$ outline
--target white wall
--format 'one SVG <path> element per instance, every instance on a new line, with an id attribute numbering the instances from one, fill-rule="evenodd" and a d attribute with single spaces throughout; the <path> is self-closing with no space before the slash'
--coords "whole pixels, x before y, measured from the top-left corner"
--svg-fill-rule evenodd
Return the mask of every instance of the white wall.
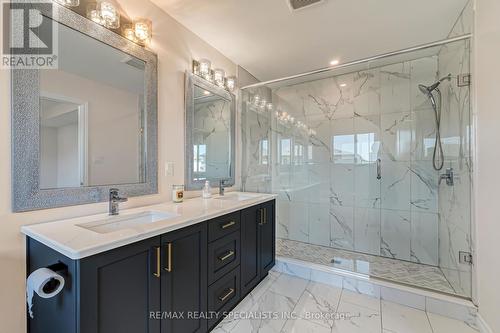
<path id="1" fill-rule="evenodd" d="M 80 181 L 79 164 L 78 128 L 78 124 L 71 124 L 58 128 L 57 140 L 58 138 L 57 150 L 58 154 L 57 159 L 58 166 L 57 167 L 57 181 L 58 187 L 72 187 L 79 186 Z"/>
<path id="2" fill-rule="evenodd" d="M 477 128 L 476 141 L 477 152 L 476 171 L 476 222 L 477 234 L 476 238 L 477 248 L 477 269 L 479 312 L 481 316 L 491 328 L 493 332 L 500 332 L 500 290 L 498 280 L 500 276 L 499 242 L 500 236 L 500 221 L 498 192 L 500 187 L 500 179 L 497 175 L 500 162 L 500 93 L 500 19 L 500 2 L 496 0 L 476 0 L 476 22 L 474 47 L 475 55 L 476 112 Z"/>
<path id="3" fill-rule="evenodd" d="M 153 49 L 159 56 L 159 194 L 132 199 L 122 207 L 126 208 L 158 203 L 170 200 L 170 188 L 173 183 L 184 183 L 184 146 L 182 138 L 184 138 L 184 71 L 190 69 L 192 59 L 209 58 L 216 67 L 224 68 L 229 75 L 236 75 L 236 65 L 198 37 L 183 27 L 157 7 L 144 0 L 120 0 L 122 7 L 132 17 L 148 17 L 152 19 L 154 28 Z M 0 276 L 0 315 L 1 331 L 12 333 L 26 332 L 25 297 L 25 246 L 24 237 L 19 231 L 21 225 L 104 212 L 107 210 L 107 203 L 103 203 L 16 214 L 11 213 L 10 127 L 9 84 L 9 71 L 0 70 L 0 264 L 2 274 Z M 166 177 L 163 167 L 166 161 L 174 161 L 174 176 Z"/>

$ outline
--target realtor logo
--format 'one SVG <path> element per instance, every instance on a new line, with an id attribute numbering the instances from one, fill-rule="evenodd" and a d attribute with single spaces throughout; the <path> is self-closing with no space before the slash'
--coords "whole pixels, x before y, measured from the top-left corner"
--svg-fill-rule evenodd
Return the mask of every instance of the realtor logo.
<path id="1" fill-rule="evenodd" d="M 57 24 L 46 15 L 53 16 L 53 5 L 51 1 L 45 0 L 14 1 L 2 1 L 2 21 L 3 27 L 1 68 L 8 68 L 33 69 L 42 69 L 57 68 Z"/>

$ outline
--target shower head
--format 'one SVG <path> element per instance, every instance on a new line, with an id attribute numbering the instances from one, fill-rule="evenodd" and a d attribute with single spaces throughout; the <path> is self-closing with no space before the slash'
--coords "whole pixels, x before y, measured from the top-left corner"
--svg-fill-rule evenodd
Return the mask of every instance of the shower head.
<path id="1" fill-rule="evenodd" d="M 447 76 L 442 78 L 433 84 L 429 86 L 422 85 L 422 84 L 418 86 L 418 87 L 422 93 L 427 95 L 432 94 L 432 93 L 441 83 L 442 82 L 446 80 L 451 81 L 453 75 L 449 74 Z"/>

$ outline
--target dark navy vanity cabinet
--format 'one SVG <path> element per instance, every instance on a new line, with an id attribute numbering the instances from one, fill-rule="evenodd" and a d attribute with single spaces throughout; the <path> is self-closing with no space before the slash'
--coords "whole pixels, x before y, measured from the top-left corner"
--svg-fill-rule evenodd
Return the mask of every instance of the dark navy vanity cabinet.
<path id="1" fill-rule="evenodd" d="M 72 260 L 31 238 L 27 239 L 27 275 L 36 269 L 60 263 L 66 269 L 62 273 L 66 282 L 63 292 L 51 299 L 45 299 L 35 296 L 34 305 L 34 319 L 28 318 L 28 332 L 33 333 L 195 333 L 209 332 L 222 318 L 222 313 L 229 311 L 264 278 L 275 263 L 275 202 L 272 200 L 234 213 L 78 260 Z"/>

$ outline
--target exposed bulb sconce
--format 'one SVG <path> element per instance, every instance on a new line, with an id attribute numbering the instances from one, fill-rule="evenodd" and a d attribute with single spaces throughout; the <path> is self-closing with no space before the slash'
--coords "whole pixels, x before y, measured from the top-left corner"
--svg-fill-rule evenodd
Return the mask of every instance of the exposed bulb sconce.
<path id="1" fill-rule="evenodd" d="M 225 77 L 226 72 L 222 69 L 216 69 L 212 70 L 212 65 L 210 60 L 206 59 L 202 59 L 198 61 L 193 60 L 192 69 L 193 74 L 197 75 L 221 88 L 225 88 L 227 90 L 231 92 L 236 88 L 236 78 L 233 76 Z"/>
<path id="2" fill-rule="evenodd" d="M 216 85 L 220 87 L 224 87 L 225 81 L 225 71 L 222 69 L 215 69 L 214 72 L 214 80 Z"/>
<path id="3" fill-rule="evenodd" d="M 134 30 L 135 36 L 137 39 L 139 43 L 144 45 L 150 42 L 152 35 L 152 24 L 151 20 L 150 20 L 142 18 L 135 21 L 134 22 Z"/>
<path id="4" fill-rule="evenodd" d="M 80 1 L 78 0 L 53 0 L 57 3 L 66 7 L 78 7 L 80 5 Z"/>
<path id="5" fill-rule="evenodd" d="M 144 19 L 140 19 L 132 23 L 128 23 L 123 25 L 122 34 L 128 39 L 143 46 L 148 44 L 151 40 L 152 34 L 152 24 L 150 20 Z"/>
<path id="6" fill-rule="evenodd" d="M 228 90 L 232 92 L 236 87 L 236 77 L 232 76 L 226 78 L 226 87 Z"/>
<path id="7" fill-rule="evenodd" d="M 90 3 L 87 7 L 87 17 L 91 20 L 109 29 L 118 29 L 120 26 L 120 15 L 117 10 L 115 6 L 109 2 L 104 1 L 97 3 Z"/>

